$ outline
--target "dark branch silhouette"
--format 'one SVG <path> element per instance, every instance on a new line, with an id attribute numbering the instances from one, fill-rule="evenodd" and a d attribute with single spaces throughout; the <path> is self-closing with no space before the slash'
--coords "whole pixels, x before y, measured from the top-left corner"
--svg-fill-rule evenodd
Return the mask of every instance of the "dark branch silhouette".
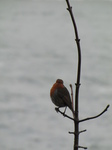
<path id="1" fill-rule="evenodd" d="M 70 84 L 71 92 L 71 98 L 73 111 L 74 111 L 74 107 L 73 96 L 73 91 L 72 84 Z M 74 117 L 74 114 L 73 115 Z"/>
<path id="2" fill-rule="evenodd" d="M 79 123 L 89 120 L 90 120 L 100 117 L 102 115 L 108 110 L 109 106 L 108 104 L 105 109 L 99 114 L 95 116 L 91 117 L 90 117 L 83 119 L 80 120 L 79 117 L 79 90 L 80 84 L 81 68 L 81 53 L 80 40 L 78 34 L 78 32 L 76 24 L 72 10 L 72 7 L 70 5 L 69 0 L 66 0 L 67 6 L 68 6 L 67 10 L 69 11 L 73 25 L 74 29 L 75 36 L 76 46 L 77 44 L 78 59 L 77 74 L 77 79 L 75 85 L 76 86 L 75 91 L 75 106 L 74 108 L 73 93 L 73 89 L 71 84 L 70 83 L 71 93 L 71 100 L 73 109 L 72 114 L 73 112 L 73 118 L 69 116 L 66 113 L 65 115 L 65 111 L 63 112 L 61 112 L 59 108 L 55 108 L 56 112 L 58 112 L 64 116 L 65 117 L 73 121 L 74 121 L 74 132 L 69 132 L 69 134 L 73 134 L 74 136 L 74 150 L 78 150 L 79 148 L 86 149 L 87 149 L 87 147 L 79 146 L 79 134 L 85 132 L 86 130 L 79 131 Z"/>
<path id="3" fill-rule="evenodd" d="M 79 146 L 75 146 L 78 148 L 87 149 L 87 147 Z"/>
<path id="4" fill-rule="evenodd" d="M 110 105 L 106 105 L 108 106 L 99 114 L 95 116 L 86 118 L 84 119 L 78 121 L 81 122 L 82 122 L 93 119 L 100 117 L 102 114 L 106 112 Z"/>
<path id="5" fill-rule="evenodd" d="M 105 113 L 108 109 L 110 105 L 107 105 L 105 109 L 99 114 L 95 116 L 86 118 L 85 119 L 77 120 L 67 115 L 63 112 L 60 111 L 59 108 L 56 108 L 54 109 L 65 117 L 69 118 L 69 119 L 79 123 L 82 122 L 89 120 L 91 120 L 99 117 Z M 73 132 L 72 131 L 72 133 L 73 133 Z"/>
<path id="6" fill-rule="evenodd" d="M 74 132 L 70 132 L 70 131 L 67 133 L 72 134 L 79 134 L 83 132 L 86 132 L 88 130 L 81 130 L 83 131 L 79 131 L 79 133 Z"/>
<path id="7" fill-rule="evenodd" d="M 57 113 L 59 112 L 61 114 L 65 117 L 69 118 L 71 120 L 78 122 L 78 120 L 76 120 L 73 118 L 65 114 L 64 112 L 60 111 L 60 110 L 57 106 L 55 109 Z"/>
<path id="8" fill-rule="evenodd" d="M 79 132 L 79 125 L 78 121 L 75 121 L 76 120 L 80 119 L 79 118 L 79 108 L 78 104 L 79 92 L 80 83 L 81 69 L 81 51 L 80 44 L 80 40 L 78 36 L 78 32 L 76 24 L 72 10 L 72 7 L 70 5 L 69 0 L 66 0 L 67 6 L 68 6 L 67 10 L 69 11 L 72 21 L 74 29 L 76 39 L 75 40 L 77 45 L 78 55 L 78 61 L 77 76 L 77 81 L 75 85 L 76 85 L 75 94 L 75 112 L 74 119 L 75 119 L 74 122 L 74 130 L 77 132 Z M 75 146 L 78 145 L 79 141 L 79 136 L 78 134 L 74 134 L 74 150 L 78 150 L 78 147 Z"/>
<path id="9" fill-rule="evenodd" d="M 87 131 L 86 129 L 81 131 L 80 130 L 79 134 Z"/>

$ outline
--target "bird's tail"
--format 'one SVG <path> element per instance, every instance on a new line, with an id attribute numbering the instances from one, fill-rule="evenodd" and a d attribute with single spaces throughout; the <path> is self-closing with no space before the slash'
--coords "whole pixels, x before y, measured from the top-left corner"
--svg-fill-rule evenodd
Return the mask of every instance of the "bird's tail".
<path id="1" fill-rule="evenodd" d="M 75 117 L 75 110 L 73 108 L 72 103 L 70 107 L 69 107 L 73 114 L 74 119 Z"/>

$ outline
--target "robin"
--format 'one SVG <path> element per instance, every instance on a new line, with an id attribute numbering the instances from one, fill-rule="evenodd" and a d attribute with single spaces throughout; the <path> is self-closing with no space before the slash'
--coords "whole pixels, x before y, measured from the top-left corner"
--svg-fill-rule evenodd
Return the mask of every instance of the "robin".
<path id="1" fill-rule="evenodd" d="M 71 100 L 70 95 L 67 89 L 63 84 L 63 80 L 59 79 L 58 78 L 52 87 L 50 91 L 50 96 L 53 103 L 57 106 L 59 107 L 57 108 L 64 107 L 69 107 L 69 109 L 73 112 L 72 104 Z M 65 109 L 66 111 L 66 108 Z M 65 111 L 64 112 L 65 114 Z"/>

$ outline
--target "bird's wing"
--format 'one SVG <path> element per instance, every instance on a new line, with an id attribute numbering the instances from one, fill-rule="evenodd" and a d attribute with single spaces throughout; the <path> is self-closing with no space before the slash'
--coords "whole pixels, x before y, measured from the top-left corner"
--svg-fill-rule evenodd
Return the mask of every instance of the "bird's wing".
<path id="1" fill-rule="evenodd" d="M 53 103 L 57 106 L 63 107 L 67 105 L 66 104 L 64 100 L 63 99 L 63 95 L 56 89 L 54 92 L 54 93 L 51 98 L 52 98 Z"/>
<path id="2" fill-rule="evenodd" d="M 57 96 L 61 98 L 62 100 L 63 98 L 64 103 L 71 109 L 72 109 L 72 105 L 70 95 L 66 87 L 62 88 L 59 88 L 57 91 Z"/>

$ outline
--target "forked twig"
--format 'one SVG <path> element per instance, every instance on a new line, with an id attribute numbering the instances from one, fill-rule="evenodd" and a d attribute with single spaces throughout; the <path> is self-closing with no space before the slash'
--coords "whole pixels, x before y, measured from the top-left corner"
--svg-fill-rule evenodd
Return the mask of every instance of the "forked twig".
<path id="1" fill-rule="evenodd" d="M 55 108 L 56 112 L 58 112 L 64 116 L 65 117 L 69 118 L 69 119 L 79 123 L 82 122 L 89 120 L 91 120 L 99 117 L 105 113 L 108 109 L 110 105 L 107 105 L 105 109 L 99 114 L 95 116 L 86 118 L 85 119 L 77 120 L 76 119 L 69 116 L 63 112 L 60 111 L 59 108 Z M 85 131 L 85 130 L 84 129 L 84 131 Z"/>

